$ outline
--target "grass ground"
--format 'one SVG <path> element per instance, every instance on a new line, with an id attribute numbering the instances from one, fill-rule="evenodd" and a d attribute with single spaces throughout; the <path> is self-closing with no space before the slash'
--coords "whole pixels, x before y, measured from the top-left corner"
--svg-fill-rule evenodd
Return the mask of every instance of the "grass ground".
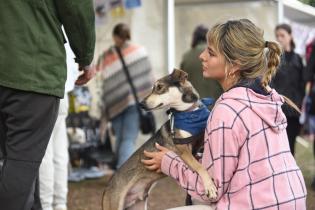
<path id="1" fill-rule="evenodd" d="M 68 200 L 69 206 L 69 210 L 101 210 L 101 198 L 104 185 L 108 181 L 108 177 L 101 178 L 103 179 L 85 181 L 78 183 L 71 183 L 69 186 L 69 195 Z M 169 178 L 167 178 L 159 182 L 152 192 L 152 193 L 149 199 L 149 210 L 164 210 L 162 209 L 183 205 L 185 196 L 184 192 Z M 298 143 L 297 142 L 296 154 L 296 158 L 297 162 L 301 169 L 303 173 L 308 190 L 307 203 L 307 210 L 315 210 L 315 192 L 310 189 L 311 182 L 315 174 L 315 162 L 313 157 L 311 145 L 307 148 Z"/>
<path id="2" fill-rule="evenodd" d="M 315 174 L 315 163 L 312 151 L 312 145 L 310 144 L 308 148 L 303 147 L 301 144 L 297 143 L 296 146 L 297 147 L 296 158 L 297 162 L 301 169 L 305 180 L 308 191 L 307 200 L 307 210 L 314 210 L 315 208 L 315 191 L 314 191 L 310 189 L 311 183 Z"/>

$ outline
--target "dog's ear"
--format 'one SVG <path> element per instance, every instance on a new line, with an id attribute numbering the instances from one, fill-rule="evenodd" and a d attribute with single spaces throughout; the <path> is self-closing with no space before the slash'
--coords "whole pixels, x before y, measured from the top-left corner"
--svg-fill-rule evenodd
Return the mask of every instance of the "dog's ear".
<path id="1" fill-rule="evenodd" d="M 177 69 L 174 69 L 171 75 L 173 81 L 184 82 L 188 79 L 188 75 L 185 71 Z"/>

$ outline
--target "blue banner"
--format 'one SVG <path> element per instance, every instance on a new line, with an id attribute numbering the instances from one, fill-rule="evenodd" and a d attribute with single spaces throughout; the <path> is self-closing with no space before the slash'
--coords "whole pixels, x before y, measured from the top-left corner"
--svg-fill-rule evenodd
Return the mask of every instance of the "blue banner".
<path id="1" fill-rule="evenodd" d="M 126 9 L 130 9 L 134 8 L 142 6 L 141 5 L 141 0 L 125 0 L 125 7 Z"/>

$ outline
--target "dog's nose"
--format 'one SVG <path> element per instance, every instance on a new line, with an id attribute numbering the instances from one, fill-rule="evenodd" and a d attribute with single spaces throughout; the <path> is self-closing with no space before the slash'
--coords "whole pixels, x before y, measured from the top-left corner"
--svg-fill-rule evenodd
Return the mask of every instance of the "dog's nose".
<path id="1" fill-rule="evenodd" d="M 146 105 L 144 101 L 140 101 L 142 102 L 138 102 L 140 103 L 138 104 L 140 108 L 144 109 L 145 111 L 147 109 Z"/>

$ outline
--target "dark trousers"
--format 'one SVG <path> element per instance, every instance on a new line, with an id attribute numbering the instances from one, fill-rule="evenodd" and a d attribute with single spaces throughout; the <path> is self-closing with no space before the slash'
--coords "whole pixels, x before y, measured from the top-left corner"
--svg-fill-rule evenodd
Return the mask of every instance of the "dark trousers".
<path id="1" fill-rule="evenodd" d="M 39 182 L 39 173 L 36 179 L 34 192 L 34 202 L 32 207 L 31 210 L 42 210 L 42 207 L 40 199 L 40 191 L 39 187 L 40 189 Z"/>
<path id="2" fill-rule="evenodd" d="M 299 118 L 297 117 L 287 117 L 287 124 L 288 124 L 286 129 L 288 137 L 290 148 L 290 150 L 293 156 L 294 156 L 295 152 L 295 146 L 296 138 L 300 132 L 301 126 L 299 122 Z"/>
<path id="3" fill-rule="evenodd" d="M 57 117 L 59 105 L 59 98 L 52 96 L 23 91 L 7 88 L 0 86 L 0 146 L 3 159 L 3 164 L 0 176 L 0 210 L 29 210 L 33 207 L 36 177 L 37 179 L 40 164 L 43 157 L 53 128 Z"/>

